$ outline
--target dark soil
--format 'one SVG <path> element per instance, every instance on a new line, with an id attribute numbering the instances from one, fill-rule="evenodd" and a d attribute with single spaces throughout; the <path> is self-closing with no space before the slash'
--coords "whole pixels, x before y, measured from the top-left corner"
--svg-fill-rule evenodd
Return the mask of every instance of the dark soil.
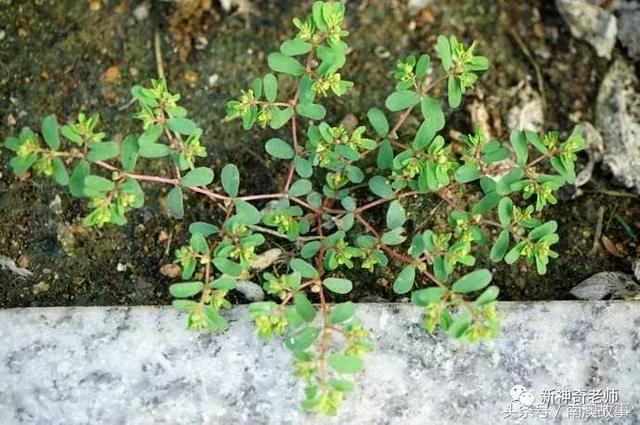
<path id="1" fill-rule="evenodd" d="M 60 121 L 71 120 L 78 111 L 100 112 L 104 130 L 115 137 L 139 131 L 137 122 L 129 118 L 135 107 L 127 108 L 130 86 L 157 76 L 153 47 L 154 31 L 160 30 L 166 72 L 172 91 L 183 94 L 183 104 L 205 132 L 209 155 L 206 161 L 216 169 L 230 161 L 241 168 L 246 193 L 271 192 L 280 185 L 281 165 L 270 162 L 261 144 L 269 136 L 267 132 L 243 133 L 237 123 L 222 124 L 225 100 L 238 94 L 254 77 L 266 73 L 266 57 L 292 29 L 291 18 L 305 14 L 310 2 L 268 1 L 256 2 L 255 14 L 224 16 L 208 36 L 208 43 L 203 50 L 193 49 L 187 63 L 180 62 L 172 48 L 167 28 L 169 5 L 156 1 L 148 18 L 138 23 L 131 13 L 139 1 L 125 0 L 92 3 L 102 7 L 92 11 L 87 2 L 43 0 L 0 0 L 0 101 L 0 137 L 16 133 L 25 125 L 37 128 L 42 117 L 55 111 Z M 593 121 L 595 96 L 608 63 L 596 57 L 589 45 L 572 38 L 550 1 L 500 2 L 489 0 L 441 1 L 413 16 L 396 1 L 349 2 L 350 54 L 344 75 L 355 82 L 355 90 L 332 105 L 329 120 L 338 121 L 350 112 L 361 120 L 372 105 L 380 106 L 393 87 L 390 74 L 397 58 L 412 52 L 432 52 L 438 34 L 447 33 L 478 42 L 478 50 L 490 58 L 493 69 L 480 81 L 475 94 L 466 98 L 467 105 L 478 102 L 487 108 L 492 132 L 506 141 L 506 112 L 518 102 L 516 86 L 525 83 L 539 89 L 535 66 L 542 72 L 546 101 L 545 126 L 567 133 L 577 121 Z M 195 220 L 216 220 L 216 210 L 192 196 L 183 222 L 170 219 L 162 200 L 167 188 L 147 187 L 147 205 L 129 216 L 130 223 L 122 228 L 82 229 L 79 225 L 86 210 L 84 201 L 73 199 L 44 179 L 20 181 L 9 171 L 7 153 L 0 154 L 0 253 L 34 273 L 25 278 L 0 269 L 0 306 L 151 304 L 170 302 L 167 288 L 172 280 L 161 275 L 159 267 L 172 261 L 174 249 L 185 241 L 187 224 Z M 555 248 L 561 254 L 544 277 L 525 265 L 491 265 L 496 283 L 502 287 L 502 300 L 541 300 L 570 298 L 569 289 L 586 277 L 603 270 L 630 270 L 626 257 L 616 257 L 597 244 L 594 250 L 595 228 L 601 208 L 604 214 L 603 234 L 632 256 L 637 248 L 634 239 L 620 223 L 620 218 L 634 226 L 640 226 L 640 202 L 634 198 L 604 193 L 621 190 L 612 185 L 610 177 L 599 172 L 580 193 L 564 193 L 565 201 L 547 211 L 546 216 L 559 221 L 561 241 Z M 357 273 L 353 299 L 395 299 L 390 288 L 394 275 L 392 270 L 372 276 Z M 410 217 L 415 224 L 436 227 L 443 219 L 443 205 L 432 215 L 427 214 L 439 203 L 432 199 L 411 201 Z M 463 107 L 451 115 L 450 128 L 467 133 L 474 125 Z M 148 170 L 162 171 L 150 161 Z M 529 59 L 518 38 L 532 55 Z"/>

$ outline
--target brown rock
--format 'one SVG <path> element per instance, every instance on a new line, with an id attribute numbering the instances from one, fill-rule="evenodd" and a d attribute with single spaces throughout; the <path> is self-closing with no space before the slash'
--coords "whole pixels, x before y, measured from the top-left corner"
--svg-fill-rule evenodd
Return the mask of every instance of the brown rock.
<path id="1" fill-rule="evenodd" d="M 101 78 L 102 82 L 107 84 L 111 84 L 120 80 L 121 76 L 121 74 L 120 69 L 116 66 L 111 66 L 105 71 Z"/>
<path id="2" fill-rule="evenodd" d="M 181 272 L 181 268 L 178 264 L 168 263 L 170 264 L 166 264 L 161 267 L 160 272 L 163 276 L 166 276 L 171 278 L 175 278 L 179 276 Z"/>

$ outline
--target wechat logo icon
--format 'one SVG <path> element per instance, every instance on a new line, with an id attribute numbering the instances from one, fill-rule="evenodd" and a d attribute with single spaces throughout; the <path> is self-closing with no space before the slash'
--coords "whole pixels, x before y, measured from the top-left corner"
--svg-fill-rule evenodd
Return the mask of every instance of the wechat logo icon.
<path id="1" fill-rule="evenodd" d="M 526 388 L 522 385 L 515 385 L 510 389 L 509 393 L 511 401 L 507 409 L 503 410 L 504 418 L 512 417 L 513 418 L 527 418 L 534 410 L 533 404 L 535 400 L 535 396 Z"/>
<path id="2" fill-rule="evenodd" d="M 527 390 L 524 386 L 520 385 L 514 385 L 510 390 L 510 394 L 513 404 L 517 406 L 519 403 L 520 407 L 527 408 L 532 406 L 534 402 L 535 398 L 533 394 Z"/>

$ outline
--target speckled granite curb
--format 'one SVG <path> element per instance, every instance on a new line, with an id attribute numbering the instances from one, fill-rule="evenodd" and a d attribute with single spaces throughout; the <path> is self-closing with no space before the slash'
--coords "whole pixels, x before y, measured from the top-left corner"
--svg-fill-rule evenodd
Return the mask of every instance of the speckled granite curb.
<path id="1" fill-rule="evenodd" d="M 608 303 L 554 302 L 523 304 L 502 303 L 505 327 L 501 338 L 485 345 L 467 345 L 424 333 L 419 327 L 419 311 L 408 305 L 362 304 L 359 314 L 377 342 L 377 351 L 369 356 L 365 372 L 359 379 L 357 391 L 349 397 L 339 417 L 327 420 L 312 417 L 297 409 L 301 388 L 291 373 L 288 351 L 278 342 L 261 342 L 255 338 L 244 307 L 231 311 L 233 326 L 228 333 L 215 337 L 185 331 L 182 316 L 167 307 L 103 308 L 37 308 L 0 311 L 0 425 L 23 424 L 342 424 L 528 424 L 577 423 L 640 424 L 640 304 L 622 302 Z M 577 406 L 583 406 L 582 417 L 591 411 L 591 420 L 577 419 Z M 526 391 L 530 402 L 512 401 Z"/>

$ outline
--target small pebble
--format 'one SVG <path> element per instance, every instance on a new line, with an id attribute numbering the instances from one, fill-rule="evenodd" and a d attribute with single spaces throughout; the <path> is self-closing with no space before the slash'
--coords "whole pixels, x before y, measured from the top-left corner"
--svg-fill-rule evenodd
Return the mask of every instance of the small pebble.
<path id="1" fill-rule="evenodd" d="M 219 79 L 219 75 L 217 74 L 213 74 L 209 77 L 208 81 L 208 85 L 211 87 L 214 87 L 217 83 Z"/>
<path id="2" fill-rule="evenodd" d="M 136 20 L 138 21 L 142 21 L 146 19 L 148 17 L 149 13 L 149 5 L 146 3 L 142 3 L 134 9 L 133 14 Z"/>
<path id="3" fill-rule="evenodd" d="M 161 267 L 160 272 L 162 275 L 167 277 L 174 278 L 178 277 L 181 273 L 181 268 L 179 265 L 170 263 L 171 264 L 166 264 Z"/>
<path id="4" fill-rule="evenodd" d="M 17 260 L 17 264 L 19 267 L 26 268 L 29 266 L 29 259 L 27 256 L 23 255 L 21 255 Z"/>
<path id="5" fill-rule="evenodd" d="M 33 287 L 33 293 L 37 295 L 37 294 L 46 292 L 50 289 L 50 285 L 47 283 L 43 281 L 42 281 L 35 285 Z"/>
<path id="6" fill-rule="evenodd" d="M 247 281 L 237 281 L 236 284 L 236 290 L 245 296 L 248 300 L 253 302 L 260 301 L 264 300 L 264 292 L 261 287 L 257 284 L 253 282 Z"/>
<path id="7" fill-rule="evenodd" d="M 387 58 L 391 56 L 391 52 L 384 47 L 382 46 L 376 46 L 374 49 L 374 54 L 378 57 L 383 59 Z"/>
<path id="8" fill-rule="evenodd" d="M 347 130 L 352 131 L 358 126 L 358 120 L 356 116 L 352 114 L 348 114 L 343 118 L 342 123 Z"/>
<path id="9" fill-rule="evenodd" d="M 191 70 L 187 70 L 184 75 L 185 80 L 190 84 L 190 85 L 195 86 L 198 81 L 199 78 L 197 73 Z"/>
<path id="10" fill-rule="evenodd" d="M 202 36 L 198 36 L 195 41 L 195 49 L 198 50 L 204 50 L 208 44 L 208 40 L 206 37 Z"/>
<path id="11" fill-rule="evenodd" d="M 54 214 L 58 215 L 62 214 L 63 211 L 62 206 L 61 199 L 59 195 L 56 195 L 49 205 L 49 207 Z"/>
<path id="12" fill-rule="evenodd" d="M 255 258 L 250 263 L 251 268 L 257 270 L 263 270 L 269 267 L 282 256 L 283 252 L 280 248 L 272 248 L 262 253 Z"/>
<path id="13" fill-rule="evenodd" d="M 105 83 L 110 84 L 118 81 L 121 77 L 121 73 L 119 67 L 115 66 L 110 66 L 104 73 L 101 78 L 101 80 Z"/>

